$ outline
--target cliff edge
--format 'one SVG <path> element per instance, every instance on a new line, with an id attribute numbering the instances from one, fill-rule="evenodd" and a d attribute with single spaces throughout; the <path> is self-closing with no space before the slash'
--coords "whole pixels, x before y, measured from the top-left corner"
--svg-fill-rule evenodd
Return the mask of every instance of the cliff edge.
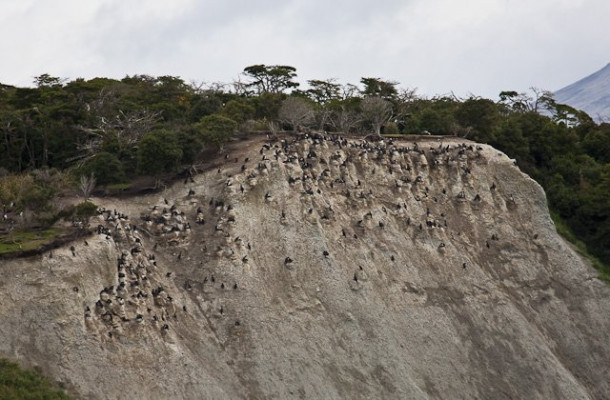
<path id="1" fill-rule="evenodd" d="M 343 399 L 603 399 L 609 397 L 610 288 L 596 279 L 596 272 L 562 241 L 549 216 L 544 191 L 505 155 L 488 146 L 454 138 L 374 142 L 317 135 L 273 139 L 254 139 L 232 146 L 221 166 L 196 175 L 159 193 L 126 199 L 95 198 L 101 210 L 91 223 L 97 232 L 89 238 L 35 257 L 3 261 L 0 267 L 0 354 L 40 369 L 82 398 Z"/>

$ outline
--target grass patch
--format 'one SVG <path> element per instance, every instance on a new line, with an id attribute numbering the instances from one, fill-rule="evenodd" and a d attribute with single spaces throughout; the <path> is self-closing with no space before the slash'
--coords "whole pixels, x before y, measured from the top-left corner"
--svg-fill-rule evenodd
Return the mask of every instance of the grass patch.
<path id="1" fill-rule="evenodd" d="M 57 237 L 65 232 L 65 230 L 60 228 L 50 228 L 45 230 L 27 231 L 13 231 L 9 233 L 0 235 L 0 254 L 4 254 L 22 251 L 26 251 L 35 249 L 40 246 L 51 242 Z"/>
<path id="2" fill-rule="evenodd" d="M 21 369 L 17 364 L 4 359 L 0 359 L 0 398 L 6 400 L 43 399 L 47 400 L 64 399 L 70 399 L 70 397 L 62 391 L 53 386 L 48 380 L 35 371 Z"/>
<path id="3" fill-rule="evenodd" d="M 562 218 L 555 212 L 551 211 L 551 217 L 555 224 L 557 232 L 565 239 L 572 244 L 573 244 L 577 252 L 582 256 L 591 262 L 592 266 L 599 272 L 599 279 L 610 284 L 610 267 L 594 256 L 590 254 L 587 249 L 586 244 L 577 238 Z"/>

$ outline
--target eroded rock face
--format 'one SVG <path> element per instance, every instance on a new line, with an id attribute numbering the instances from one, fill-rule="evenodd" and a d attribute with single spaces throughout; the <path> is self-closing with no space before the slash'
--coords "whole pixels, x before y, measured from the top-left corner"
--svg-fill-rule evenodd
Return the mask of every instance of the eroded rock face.
<path id="1" fill-rule="evenodd" d="M 39 257 L 7 261 L 1 266 L 0 354 L 34 365 L 85 398 L 213 398 L 288 399 L 292 398 L 533 399 L 604 399 L 610 391 L 605 374 L 610 368 L 610 291 L 555 232 L 541 187 L 519 171 L 512 161 L 491 147 L 447 138 L 418 142 L 372 143 L 313 135 L 267 143 L 254 141 L 232 149 L 223 168 L 198 175 L 159 194 L 125 200 L 93 199 L 100 206 L 95 236 Z"/>

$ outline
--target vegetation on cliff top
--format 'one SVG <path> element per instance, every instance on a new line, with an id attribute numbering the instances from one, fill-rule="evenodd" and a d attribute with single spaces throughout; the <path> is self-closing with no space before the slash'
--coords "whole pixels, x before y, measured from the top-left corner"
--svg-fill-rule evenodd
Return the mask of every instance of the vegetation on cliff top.
<path id="1" fill-rule="evenodd" d="M 278 65 L 254 65 L 245 68 L 240 79 L 232 84 L 192 85 L 177 77 L 136 75 L 117 80 L 104 78 L 65 80 L 45 74 L 35 78 L 35 87 L 25 88 L 0 85 L 0 202 L 4 217 L 0 227 L 5 230 L 20 223 L 24 226 L 47 225 L 55 220 L 61 210 L 53 199 L 68 188 L 77 188 L 80 176 L 94 176 L 99 187 L 129 186 L 129 182 L 144 175 L 158 178 L 201 161 L 206 148 L 221 147 L 236 134 L 310 129 L 353 134 L 385 133 L 399 135 L 428 133 L 434 135 L 455 135 L 494 146 L 516 159 L 521 169 L 538 181 L 546 190 L 551 208 L 588 250 L 606 263 L 610 262 L 610 124 L 597 124 L 585 113 L 555 102 L 550 93 L 535 89 L 529 94 L 505 91 L 495 100 L 473 96 L 463 99 L 450 95 L 427 98 L 417 95 L 416 90 L 400 88 L 397 82 L 371 77 L 362 78 L 359 86 L 351 84 L 342 85 L 331 79 L 308 80 L 306 89 L 300 88 L 295 67 Z"/>

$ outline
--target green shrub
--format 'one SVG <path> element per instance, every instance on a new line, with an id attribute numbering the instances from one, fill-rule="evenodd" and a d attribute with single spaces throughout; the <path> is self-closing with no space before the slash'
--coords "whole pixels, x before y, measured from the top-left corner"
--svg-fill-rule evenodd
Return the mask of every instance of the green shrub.
<path id="1" fill-rule="evenodd" d="M 89 201 L 85 201 L 83 202 L 78 204 L 75 208 L 74 213 L 77 218 L 88 218 L 93 216 L 96 215 L 97 210 L 98 206 L 93 203 Z"/>
<path id="2" fill-rule="evenodd" d="M 90 176 L 92 172 L 96 179 L 97 185 L 105 185 L 125 182 L 126 178 L 123 166 L 121 162 L 116 155 L 108 152 L 101 152 L 94 157 L 88 162 L 85 165 L 82 169 L 83 175 Z"/>
<path id="3" fill-rule="evenodd" d="M 231 119 L 222 115 L 216 114 L 203 117 L 197 126 L 200 136 L 204 143 L 218 147 L 222 147 L 223 144 L 230 140 L 238 126 L 238 123 Z"/>
<path id="4" fill-rule="evenodd" d="M 17 364 L 0 358 L 0 399 L 7 400 L 17 400 L 42 399 L 46 400 L 65 399 L 71 399 L 68 395 L 54 387 L 49 381 L 34 371 L 21 369 Z"/>
<path id="5" fill-rule="evenodd" d="M 138 171 L 142 174 L 151 176 L 155 176 L 164 172 L 170 172 L 176 170 L 182 158 L 183 153 L 178 141 L 177 135 L 173 132 L 168 130 L 156 130 L 145 135 L 139 144 L 137 157 L 138 161 Z"/>

